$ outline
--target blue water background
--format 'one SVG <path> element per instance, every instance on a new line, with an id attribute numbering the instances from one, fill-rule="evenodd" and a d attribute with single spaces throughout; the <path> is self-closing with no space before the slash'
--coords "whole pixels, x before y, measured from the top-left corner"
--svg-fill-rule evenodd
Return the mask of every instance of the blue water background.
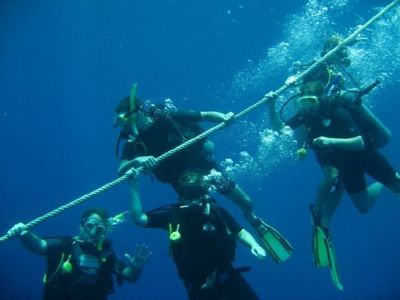
<path id="1" fill-rule="evenodd" d="M 112 127 L 114 108 L 118 100 L 128 94 L 132 83 L 139 82 L 138 96 L 158 102 L 170 97 L 177 106 L 202 110 L 239 111 L 260 98 L 267 91 L 278 88 L 287 75 L 287 68 L 271 68 L 273 74 L 261 68 L 267 52 L 284 41 L 294 27 L 293 16 L 302 12 L 307 1 L 213 0 L 153 0 L 21 1 L 1 0 L 0 7 L 0 134 L 1 139 L 0 172 L 1 212 L 0 231 L 3 235 L 17 221 L 27 222 L 116 178 L 117 160 L 113 154 L 118 131 Z M 311 232 L 308 206 L 312 201 L 321 172 L 311 154 L 305 162 L 280 161 L 261 176 L 239 176 L 240 185 L 252 196 L 257 213 L 279 229 L 291 242 L 295 249 L 293 257 L 282 265 L 277 265 L 270 259 L 260 265 L 244 246 L 238 245 L 236 266 L 251 265 L 252 271 L 244 275 L 262 299 L 364 299 L 400 299 L 399 275 L 400 259 L 398 252 L 400 245 L 399 223 L 400 203 L 396 196 L 385 192 L 368 215 L 359 215 L 346 196 L 331 225 L 340 269 L 345 289 L 341 292 L 334 288 L 327 270 L 315 269 L 311 254 Z M 132 251 L 136 243 L 147 243 L 153 251 L 153 255 L 136 285 L 124 284 L 109 299 L 185 299 L 185 292 L 169 256 L 166 232 L 137 228 L 128 222 L 117 227 L 111 236 L 119 254 Z M 45 259 L 26 251 L 16 239 L 0 244 L 1 285 L 0 300 L 41 299 Z M 380 60 L 368 61 L 373 71 L 361 73 L 361 77 L 383 72 L 377 65 L 390 68 L 385 85 L 371 102 L 376 112 L 393 132 L 392 142 L 383 150 L 395 167 L 399 167 L 400 134 L 398 124 L 398 62 L 385 60 L 385 55 Z M 128 186 L 124 184 L 37 226 L 34 231 L 45 236 L 76 234 L 81 211 L 100 205 L 114 214 L 126 210 L 128 203 Z M 268 127 L 265 117 L 265 110 L 261 108 L 232 127 L 211 137 L 216 141 L 216 156 L 222 160 L 244 151 L 254 154 L 259 144 L 259 131 Z M 378 11 L 373 8 L 389 3 L 385 1 L 349 1 L 337 27 L 344 34 Z M 145 208 L 153 208 L 176 200 L 171 188 L 144 177 L 141 181 Z M 311 58 L 319 49 L 306 46 L 322 44 L 316 35 L 293 59 Z M 228 208 L 244 226 L 248 226 L 237 207 L 220 198 L 220 203 Z M 384 45 L 389 57 L 394 53 L 400 54 L 398 42 Z"/>

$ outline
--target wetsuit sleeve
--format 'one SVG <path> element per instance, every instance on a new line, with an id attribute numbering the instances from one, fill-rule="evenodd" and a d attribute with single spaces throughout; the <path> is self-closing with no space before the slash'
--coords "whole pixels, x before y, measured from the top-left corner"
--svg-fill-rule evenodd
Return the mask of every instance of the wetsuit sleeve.
<path id="1" fill-rule="evenodd" d="M 199 111 L 189 110 L 182 110 L 180 109 L 170 113 L 171 117 L 175 120 L 179 122 L 200 122 L 201 120 L 201 114 Z"/>
<path id="2" fill-rule="evenodd" d="M 162 207 L 157 209 L 146 212 L 146 214 L 148 218 L 148 222 L 146 226 L 147 228 L 151 228 L 168 229 L 169 217 L 171 206 L 165 206 L 167 207 Z"/>
<path id="3" fill-rule="evenodd" d="M 293 129 L 295 129 L 305 124 L 305 117 L 299 113 L 296 114 L 296 115 L 290 118 L 284 122 L 285 124 L 286 125 Z"/>
<path id="4" fill-rule="evenodd" d="M 120 285 L 124 282 L 124 278 L 122 273 L 125 268 L 128 267 L 127 263 L 126 263 L 119 258 L 118 257 L 114 251 L 113 249 L 112 252 L 109 258 L 110 259 L 112 260 L 113 267 L 112 272 L 116 277 L 117 284 Z"/>
<path id="5" fill-rule="evenodd" d="M 348 111 L 342 108 L 338 108 L 335 112 L 333 118 L 334 119 L 337 126 L 338 134 L 340 137 L 347 138 L 355 137 L 356 136 L 361 135 L 360 131 L 358 127 Z"/>
<path id="6" fill-rule="evenodd" d="M 234 236 L 237 236 L 239 233 L 243 228 L 233 217 L 228 211 L 221 207 L 219 207 L 219 209 L 221 216 L 228 227 L 231 231 Z"/>
<path id="7" fill-rule="evenodd" d="M 47 243 L 47 250 L 45 254 L 46 255 L 48 256 L 57 255 L 62 252 L 63 252 L 66 246 L 66 239 L 68 238 L 45 238 L 45 240 Z"/>
<path id="8" fill-rule="evenodd" d="M 136 151 L 135 146 L 133 142 L 126 142 L 124 145 L 122 153 L 121 160 L 132 160 L 139 156 L 137 152 Z"/>

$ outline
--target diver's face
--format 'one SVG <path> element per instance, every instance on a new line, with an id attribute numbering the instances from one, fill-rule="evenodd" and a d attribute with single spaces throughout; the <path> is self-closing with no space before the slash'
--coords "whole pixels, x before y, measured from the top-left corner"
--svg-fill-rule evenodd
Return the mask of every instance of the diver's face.
<path id="1" fill-rule="evenodd" d="M 312 95 L 308 96 L 304 96 L 300 97 L 297 101 L 297 104 L 299 111 L 305 114 L 315 115 L 318 114 L 320 103 L 320 102 L 316 96 L 310 96 Z"/>
<path id="2" fill-rule="evenodd" d="M 95 244 L 99 242 L 100 240 L 104 239 L 107 233 L 108 229 L 108 225 L 100 216 L 96 214 L 92 214 L 92 215 L 88 217 L 85 221 L 85 222 L 80 225 L 80 234 L 79 236 L 82 241 L 91 243 Z"/>
<path id="3" fill-rule="evenodd" d="M 114 121 L 114 127 L 118 127 L 123 128 L 128 124 L 129 116 L 127 113 L 123 112 L 120 113 L 115 116 Z"/>
<path id="4" fill-rule="evenodd" d="M 138 113 L 136 117 L 137 118 L 136 121 L 137 127 L 139 131 L 144 131 L 150 127 L 154 122 L 152 118 L 143 113 Z"/>

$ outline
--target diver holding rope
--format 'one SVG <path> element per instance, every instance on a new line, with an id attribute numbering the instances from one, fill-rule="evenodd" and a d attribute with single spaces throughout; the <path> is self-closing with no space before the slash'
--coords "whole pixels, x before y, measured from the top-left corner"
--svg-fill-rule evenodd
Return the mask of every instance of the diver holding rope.
<path id="1" fill-rule="evenodd" d="M 386 187 L 395 193 L 400 193 L 400 176 L 386 159 L 378 150 L 390 141 L 391 133 L 373 113 L 362 103 L 362 97 L 368 94 L 378 85 L 379 80 L 360 88 L 345 89 L 345 83 L 344 76 L 336 70 L 346 67 L 351 63 L 347 49 L 343 48 L 338 54 L 303 78 L 301 84 L 297 86 L 299 92 L 287 100 L 283 105 L 278 115 L 275 106 L 276 99 L 268 103 L 271 123 L 274 130 L 278 130 L 286 125 L 294 129 L 302 127 L 304 131 L 304 145 L 298 152 L 300 158 L 304 158 L 307 152 L 307 148 L 312 148 L 323 171 L 323 179 L 317 190 L 316 202 L 310 206 L 313 223 L 313 251 L 315 264 L 319 267 L 329 266 L 334 283 L 338 288 L 342 289 L 336 263 L 335 254 L 329 229 L 331 219 L 342 198 L 344 191 L 348 193 L 357 209 L 362 213 L 366 213 L 371 209 L 382 190 Z M 340 38 L 333 36 L 325 43 L 322 55 L 340 43 Z M 294 102 L 298 112 L 292 117 L 285 118 L 284 110 L 290 102 Z M 366 173 L 377 181 L 368 187 L 365 179 Z"/>
<path id="2" fill-rule="evenodd" d="M 246 218 L 256 231 L 265 248 L 275 261 L 279 263 L 284 261 L 290 257 L 293 250 L 288 241 L 274 228 L 254 214 L 251 198 L 240 188 L 238 184 L 224 174 L 213 156 L 213 143 L 206 137 L 168 160 L 158 163 L 156 157 L 204 131 L 198 123 L 202 121 L 220 122 L 231 123 L 234 119 L 233 113 L 224 114 L 214 111 L 203 112 L 178 109 L 168 102 L 162 105 L 157 105 L 140 101 L 136 95 L 136 87 L 134 83 L 130 96 L 121 100 L 116 109 L 115 125 L 121 128 L 117 146 L 121 140 L 125 140 L 119 170 L 120 175 L 133 166 L 151 169 L 151 173 L 161 182 L 170 184 L 177 193 L 179 198 L 187 198 L 183 187 L 202 178 L 208 178 L 209 187 L 214 186 L 216 191 L 240 207 Z M 130 179 L 131 199 L 139 194 L 139 186 Z M 221 175 L 214 177 L 209 175 L 216 171 Z"/>

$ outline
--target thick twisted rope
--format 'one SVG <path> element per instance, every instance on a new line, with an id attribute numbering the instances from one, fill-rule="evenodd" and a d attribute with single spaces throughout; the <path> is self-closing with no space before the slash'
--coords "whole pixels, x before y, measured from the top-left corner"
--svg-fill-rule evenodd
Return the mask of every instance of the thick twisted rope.
<path id="1" fill-rule="evenodd" d="M 400 3 L 400 0 L 395 0 L 374 16 L 345 39 L 334 48 L 328 52 L 322 57 L 301 73 L 287 80 L 285 84 L 273 92 L 271 91 L 264 95 L 264 97 L 255 103 L 235 115 L 233 118 L 238 119 L 254 110 L 280 94 L 288 88 L 294 85 L 299 81 L 319 67 L 335 54 L 343 47 L 349 44 L 362 32 L 399 3 Z M 68 209 L 76 206 L 100 194 L 134 176 L 138 176 L 143 171 L 142 167 L 136 169 L 134 168 L 129 169 L 125 174 L 113 181 L 108 183 L 101 187 L 70 202 L 65 205 L 61 206 L 42 216 L 37 218 L 26 224 L 27 228 L 31 228 L 48 219 L 55 216 Z M 230 122 L 223 122 L 207 130 L 195 137 L 186 141 L 175 148 L 170 150 L 156 158 L 159 163 L 190 147 L 214 132 L 227 126 Z M 7 234 L 0 238 L 0 243 L 5 241 L 12 237 Z"/>
<path id="2" fill-rule="evenodd" d="M 27 229 L 31 228 L 43 222 L 48 219 L 53 217 L 70 208 L 77 206 L 82 203 L 100 194 L 121 183 L 131 176 L 138 174 L 140 170 L 131 169 L 122 176 L 111 182 L 106 184 L 99 188 L 72 201 L 66 204 L 55 209 L 48 213 L 33 220 L 26 224 Z M 7 234 L 0 238 L 0 243 L 7 240 L 11 237 Z"/>

